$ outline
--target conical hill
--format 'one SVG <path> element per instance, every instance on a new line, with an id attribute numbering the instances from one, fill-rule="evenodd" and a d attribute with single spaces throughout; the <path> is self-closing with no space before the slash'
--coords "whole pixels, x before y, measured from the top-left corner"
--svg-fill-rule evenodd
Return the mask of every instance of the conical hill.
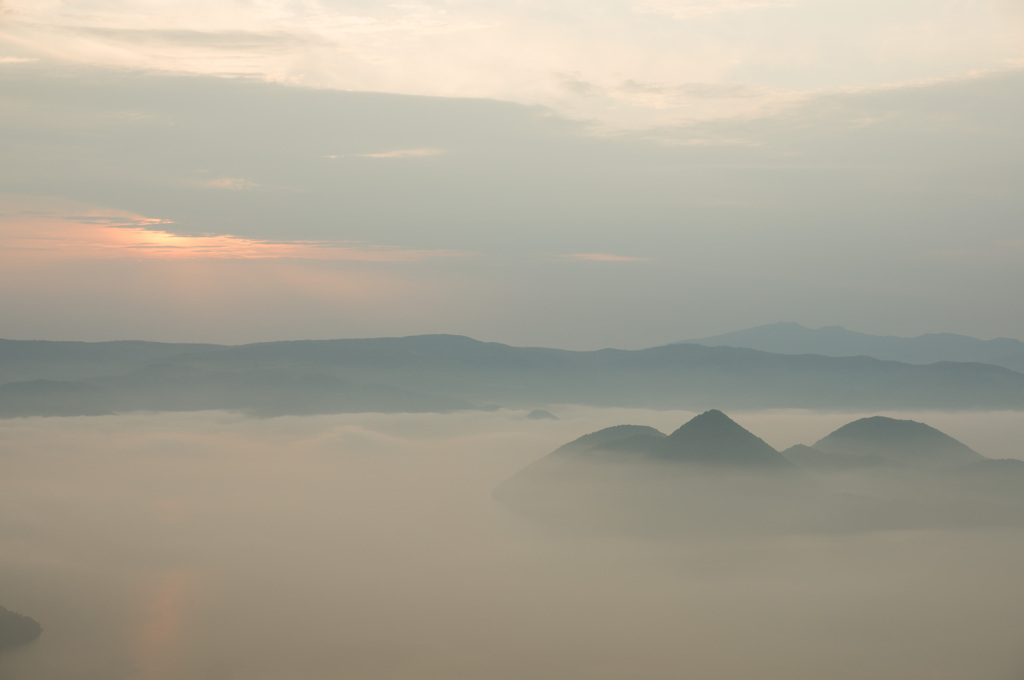
<path id="1" fill-rule="evenodd" d="M 683 462 L 696 462 L 705 464 L 747 467 L 789 467 L 790 463 L 777 451 L 764 441 L 741 426 L 719 410 L 709 410 L 693 418 L 667 437 L 658 448 L 657 455 L 661 459 Z"/>

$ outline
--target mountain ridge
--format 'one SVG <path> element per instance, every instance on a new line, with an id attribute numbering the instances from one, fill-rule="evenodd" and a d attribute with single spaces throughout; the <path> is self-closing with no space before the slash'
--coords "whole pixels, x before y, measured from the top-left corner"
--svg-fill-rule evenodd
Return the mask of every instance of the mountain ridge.
<path id="1" fill-rule="evenodd" d="M 850 330 L 838 325 L 810 328 L 795 322 L 780 322 L 753 327 L 719 335 L 683 341 L 677 344 L 699 344 L 707 346 L 731 346 L 785 354 L 816 354 L 835 357 L 846 356 L 868 356 L 879 359 L 924 364 L 946 361 L 987 363 L 1019 372 L 1024 371 L 1024 342 L 1011 338 L 999 338 L 984 340 L 965 335 L 949 333 L 929 333 L 911 337 L 887 335 L 874 335 Z"/>
<path id="2" fill-rule="evenodd" d="M 17 374 L 17 380 L 0 379 L 0 416 L 73 415 L 140 410 L 239 410 L 267 416 L 290 414 L 401 410 L 440 411 L 499 405 L 518 407 L 557 403 L 690 410 L 711 402 L 726 408 L 832 408 L 853 410 L 907 408 L 972 409 L 1024 409 L 1024 374 L 993 365 L 949 362 L 919 365 L 861 357 L 774 354 L 753 349 L 676 344 L 638 350 L 609 349 L 578 351 L 538 347 L 518 347 L 459 336 L 440 335 L 272 342 L 236 346 L 146 345 L 138 352 L 119 353 L 117 344 L 83 349 L 82 345 L 35 345 L 37 360 L 28 363 L 18 359 L 18 340 L 0 344 L 0 376 Z"/>

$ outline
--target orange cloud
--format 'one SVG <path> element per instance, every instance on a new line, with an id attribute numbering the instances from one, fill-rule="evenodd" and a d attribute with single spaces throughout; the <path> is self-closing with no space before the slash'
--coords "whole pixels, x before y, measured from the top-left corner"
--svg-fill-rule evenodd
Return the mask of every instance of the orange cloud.
<path id="1" fill-rule="evenodd" d="M 14 209 L 0 213 L 0 256 L 24 258 L 65 259 L 127 258 L 184 259 L 204 258 L 239 259 L 286 258 L 375 262 L 410 262 L 432 257 L 465 255 L 454 251 L 405 249 L 345 242 L 309 241 L 277 241 L 250 239 L 227 234 L 181 235 L 162 228 L 171 221 L 149 218 L 124 211 L 105 209 L 62 201 L 52 202 L 15 198 Z"/>

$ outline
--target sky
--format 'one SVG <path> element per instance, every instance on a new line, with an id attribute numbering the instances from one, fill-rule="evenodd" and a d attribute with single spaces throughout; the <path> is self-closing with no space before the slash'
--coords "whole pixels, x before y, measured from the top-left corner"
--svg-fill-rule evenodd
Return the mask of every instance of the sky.
<path id="1" fill-rule="evenodd" d="M 1024 6 L 1013 0 L 510 0 L 460 0 L 387 4 L 362 0 L 130 0 L 0 0 L 0 338 L 68 340 L 134 339 L 236 343 L 284 339 L 456 333 L 491 341 L 583 349 L 650 346 L 784 320 L 895 335 L 953 331 L 981 337 L 1024 337 L 1024 191 Z"/>

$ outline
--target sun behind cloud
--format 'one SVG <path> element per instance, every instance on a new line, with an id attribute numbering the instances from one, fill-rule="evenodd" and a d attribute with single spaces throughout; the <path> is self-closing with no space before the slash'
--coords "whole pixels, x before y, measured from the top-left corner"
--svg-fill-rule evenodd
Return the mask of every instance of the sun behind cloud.
<path id="1" fill-rule="evenodd" d="M 168 231 L 170 221 L 142 216 L 126 211 L 86 205 L 64 200 L 7 196 L 0 204 L 6 207 L 0 215 L 0 257 L 47 259 L 104 259 L 108 258 L 157 259 L 194 259 L 198 258 L 241 259 L 285 258 L 373 262 L 409 262 L 435 257 L 461 256 L 468 253 L 443 250 L 421 250 L 359 243 L 304 240 L 258 240 L 227 234 L 186 235 Z"/>

